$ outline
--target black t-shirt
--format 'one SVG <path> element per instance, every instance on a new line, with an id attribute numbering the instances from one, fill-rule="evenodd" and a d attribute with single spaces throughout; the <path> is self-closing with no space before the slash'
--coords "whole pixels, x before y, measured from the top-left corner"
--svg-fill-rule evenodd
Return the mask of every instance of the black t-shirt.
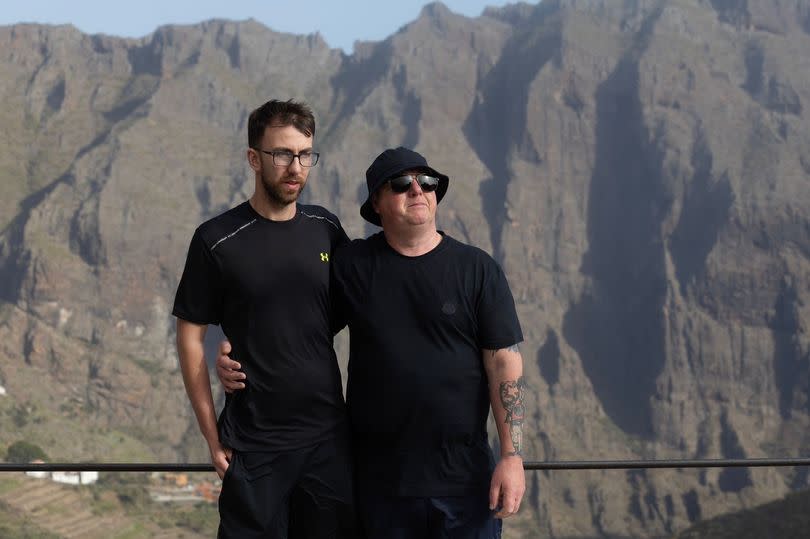
<path id="1" fill-rule="evenodd" d="M 407 496 L 455 496 L 488 486 L 494 461 L 486 437 L 486 421 L 489 409 L 489 392 L 481 350 L 506 348 L 523 340 L 511 292 L 502 269 L 486 252 L 444 235 L 438 246 L 423 256 L 407 257 L 396 252 L 387 243 L 382 232 L 364 240 L 356 240 L 336 252 L 333 273 L 336 307 L 350 327 L 350 354 L 347 399 L 359 485 L 372 485 L 382 493 Z"/>
<path id="2" fill-rule="evenodd" d="M 295 217 L 287 221 L 271 221 L 263 218 L 246 202 L 200 225 L 192 238 L 184 271 L 177 292 L 173 312 L 176 317 L 198 324 L 219 324 L 232 345 L 231 357 L 240 362 L 247 376 L 246 389 L 229 394 L 218 422 L 221 442 L 226 446 L 245 451 L 292 450 L 325 440 L 346 420 L 340 376 L 333 345 L 329 278 L 332 250 L 349 240 L 335 215 L 318 206 L 298 205 Z"/>

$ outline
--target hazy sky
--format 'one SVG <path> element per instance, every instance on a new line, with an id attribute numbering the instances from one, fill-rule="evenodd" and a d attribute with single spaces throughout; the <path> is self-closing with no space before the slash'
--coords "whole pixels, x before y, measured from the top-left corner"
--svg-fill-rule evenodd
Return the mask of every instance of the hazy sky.
<path id="1" fill-rule="evenodd" d="M 24 22 L 34 22 L 50 24 L 72 24 L 85 33 L 102 33 L 124 37 L 139 37 L 152 33 L 159 25 L 195 23 L 213 18 L 240 20 L 254 18 L 274 30 L 298 34 L 320 33 L 331 47 L 339 47 L 350 53 L 355 40 L 382 40 L 417 17 L 426 0 L 275 0 L 124 0 L 0 0 L 0 26 Z M 443 0 L 444 4 L 454 12 L 474 17 L 480 15 L 486 6 L 501 6 L 516 2 L 497 0 Z"/>

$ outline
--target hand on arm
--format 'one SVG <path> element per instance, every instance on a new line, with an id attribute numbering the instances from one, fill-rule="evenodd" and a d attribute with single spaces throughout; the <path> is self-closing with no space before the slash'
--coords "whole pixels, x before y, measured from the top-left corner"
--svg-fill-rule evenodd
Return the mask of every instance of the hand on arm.
<path id="1" fill-rule="evenodd" d="M 490 491 L 490 509 L 498 509 L 495 517 L 504 518 L 514 515 L 518 511 L 525 489 L 525 479 L 522 456 L 522 430 L 525 413 L 524 398 L 525 383 L 523 379 L 522 359 L 518 347 L 515 345 L 508 348 L 493 350 L 483 350 L 483 359 L 488 379 L 491 405 L 498 431 L 501 449 L 501 457 L 492 476 Z"/>
<path id="2" fill-rule="evenodd" d="M 216 369 L 217 375 L 226 393 L 231 393 L 236 390 L 244 389 L 246 376 L 241 370 L 241 364 L 231 359 L 228 355 L 231 351 L 231 345 L 229 341 L 225 340 L 220 343 L 219 348 L 219 353 L 216 362 Z"/>
<path id="3" fill-rule="evenodd" d="M 200 430 L 208 445 L 212 461 L 220 478 L 223 478 L 232 452 L 221 445 L 218 435 L 216 417 L 216 412 L 211 391 L 208 371 L 204 356 L 203 340 L 208 326 L 195 324 L 178 318 L 177 323 L 177 347 L 180 365 L 187 394 L 194 410 Z"/>

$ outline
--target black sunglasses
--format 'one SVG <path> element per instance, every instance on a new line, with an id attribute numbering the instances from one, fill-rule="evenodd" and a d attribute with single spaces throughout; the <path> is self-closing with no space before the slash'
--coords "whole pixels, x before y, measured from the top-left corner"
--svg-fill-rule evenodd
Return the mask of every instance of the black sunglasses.
<path id="1" fill-rule="evenodd" d="M 436 190 L 439 184 L 439 179 L 430 175 L 422 174 L 416 175 L 404 175 L 393 178 L 387 181 L 390 185 L 392 192 L 399 194 L 407 192 L 410 188 L 414 177 L 423 192 L 432 192 Z"/>

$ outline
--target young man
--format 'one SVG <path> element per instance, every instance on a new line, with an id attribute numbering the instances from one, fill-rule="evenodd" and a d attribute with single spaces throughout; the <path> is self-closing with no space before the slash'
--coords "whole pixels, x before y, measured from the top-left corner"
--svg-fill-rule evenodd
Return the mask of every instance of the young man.
<path id="1" fill-rule="evenodd" d="M 312 150 L 316 124 L 311 110 L 303 104 L 272 100 L 252 112 L 249 118 L 247 159 L 255 175 L 255 192 L 247 201 L 199 226 L 192 239 L 183 275 L 178 288 L 173 313 L 177 318 L 177 346 L 185 385 L 213 463 L 222 481 L 219 538 L 319 538 L 354 537 L 351 483 L 344 404 L 339 371 L 333 347 L 329 269 L 332 250 L 348 240 L 337 218 L 321 207 L 301 205 L 296 202 L 319 155 Z M 233 347 L 231 353 L 251 379 L 245 391 L 229 395 L 217 423 L 203 348 L 203 340 L 208 324 L 220 324 Z"/>
<path id="2" fill-rule="evenodd" d="M 356 469 L 356 500 L 360 520 L 369 539 L 492 539 L 500 537 L 502 518 L 516 514 L 526 487 L 521 455 L 523 408 L 522 360 L 516 344 L 523 340 L 511 293 L 502 270 L 489 255 L 437 231 L 435 218 L 437 205 L 447 191 L 449 178 L 430 167 L 420 154 L 401 147 L 380 153 L 366 173 L 369 196 L 360 209 L 364 219 L 383 228 L 382 232 L 339 249 L 333 261 L 333 289 L 337 310 L 348 323 L 351 338 L 347 396 Z M 216 366 L 226 389 L 239 389 L 246 375 L 231 370 L 239 367 L 221 353 Z M 498 427 L 501 458 L 496 466 L 487 441 L 486 422 L 490 405 Z"/>

